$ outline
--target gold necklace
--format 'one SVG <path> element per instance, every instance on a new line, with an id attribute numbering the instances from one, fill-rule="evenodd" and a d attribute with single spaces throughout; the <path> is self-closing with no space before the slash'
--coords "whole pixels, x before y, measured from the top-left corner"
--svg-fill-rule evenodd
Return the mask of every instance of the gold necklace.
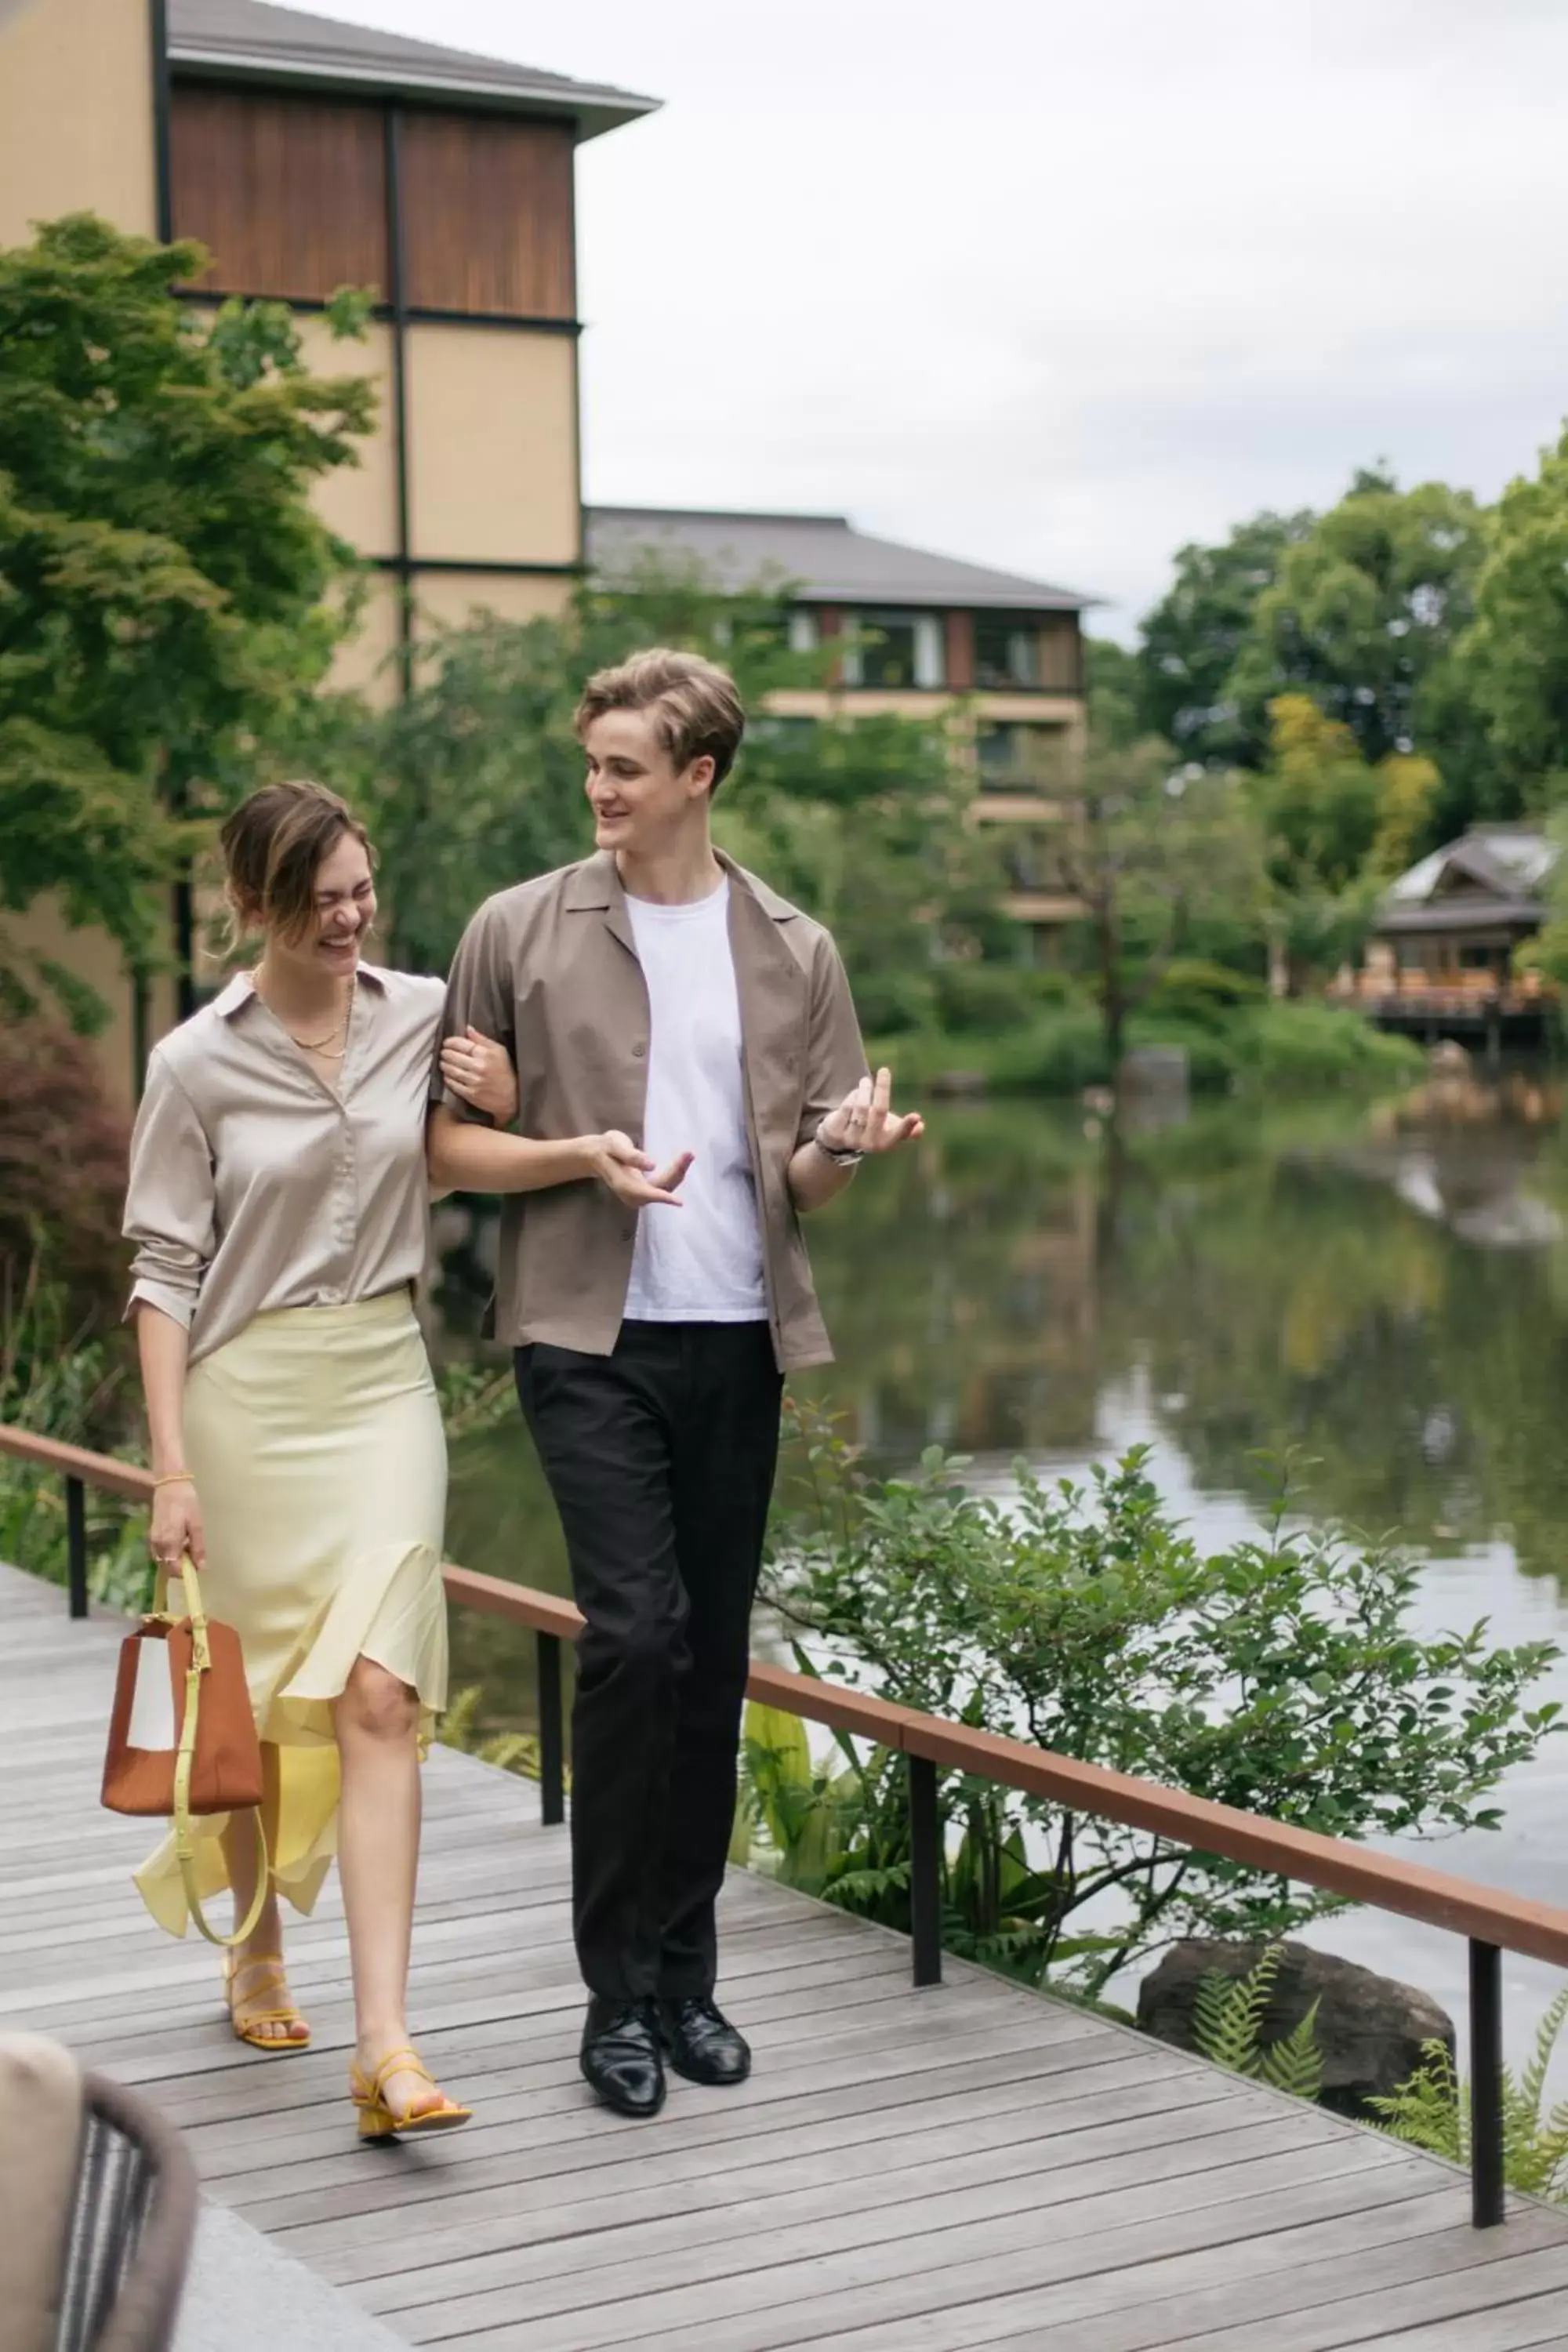
<path id="1" fill-rule="evenodd" d="M 316 1041 L 307 1041 L 288 1031 L 290 1040 L 303 1051 L 321 1053 L 329 1058 L 340 1058 L 342 1051 L 346 1051 L 346 1045 L 341 1049 L 338 1055 L 328 1055 L 327 1051 L 339 1037 L 345 1036 L 349 1017 L 346 1013 L 343 1020 L 322 1039 Z"/>
<path id="2" fill-rule="evenodd" d="M 346 1054 L 346 1034 L 351 1022 L 357 987 L 357 973 L 352 977 L 345 1012 L 342 1019 L 327 1035 L 319 1041 L 309 1041 L 299 1036 L 281 1023 L 281 1016 L 274 1013 L 293 1044 L 302 1052 L 321 1054 L 324 1059 L 342 1060 Z M 263 1003 L 267 1002 L 259 988 L 259 968 L 256 968 L 250 975 L 253 987 Z M 345 1041 L 336 1054 L 327 1051 L 340 1036 Z"/>

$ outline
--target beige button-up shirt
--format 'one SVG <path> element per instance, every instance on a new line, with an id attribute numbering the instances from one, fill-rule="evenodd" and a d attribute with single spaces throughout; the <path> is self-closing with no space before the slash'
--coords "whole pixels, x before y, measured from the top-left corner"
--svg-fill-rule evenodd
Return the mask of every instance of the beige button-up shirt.
<path id="1" fill-rule="evenodd" d="M 458 1035 L 470 1024 L 506 1045 L 518 1075 L 521 1132 L 548 1141 L 618 1128 L 642 1144 L 650 1031 L 649 999 L 615 859 L 603 853 L 494 896 L 477 913 L 461 941 L 449 981 L 446 1033 Z M 866 1073 L 865 1055 L 844 970 L 827 930 L 722 856 L 731 882 L 729 928 L 741 1015 L 747 1131 L 763 1250 L 768 1317 L 778 1365 L 787 1370 L 832 1359 L 786 1171 L 795 1150 Z M 542 1341 L 600 1355 L 613 1350 L 625 1312 L 638 1215 L 593 1180 L 503 1199 L 496 1317 L 497 1335 L 510 1345 Z M 476 1116 L 441 1087 L 437 1072 L 435 1097 L 465 1116 Z"/>
<path id="2" fill-rule="evenodd" d="M 158 1045 L 152 1055 L 132 1141 L 124 1232 L 136 1244 L 131 1302 L 146 1301 L 189 1328 L 191 1362 L 214 1352 L 264 1311 L 368 1299 L 422 1277 L 428 1244 L 428 1191 L 423 1131 L 434 1056 L 439 1046 L 444 991 L 440 981 L 361 965 L 338 1093 L 318 1075 L 244 974 Z"/>

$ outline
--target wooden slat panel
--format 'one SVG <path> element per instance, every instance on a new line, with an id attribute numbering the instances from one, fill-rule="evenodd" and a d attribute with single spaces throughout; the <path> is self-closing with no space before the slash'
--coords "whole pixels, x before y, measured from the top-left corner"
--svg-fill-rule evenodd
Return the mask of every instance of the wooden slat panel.
<path id="1" fill-rule="evenodd" d="M 1079 626 L 1075 616 L 1065 614 L 1047 616 L 1040 625 L 1040 687 L 1076 693 L 1082 690 L 1082 665 Z"/>
<path id="2" fill-rule="evenodd" d="M 572 320 L 575 302 L 573 225 L 573 138 L 567 126 L 412 111 L 404 116 L 399 133 L 405 299 L 411 307 L 466 311 L 473 314 Z"/>
<path id="3" fill-rule="evenodd" d="M 174 234 L 200 238 L 216 257 L 203 289 L 300 299 L 324 299 L 342 286 L 388 290 L 384 124 L 380 110 L 364 104 L 184 86 L 174 92 L 171 117 L 171 171 Z"/>

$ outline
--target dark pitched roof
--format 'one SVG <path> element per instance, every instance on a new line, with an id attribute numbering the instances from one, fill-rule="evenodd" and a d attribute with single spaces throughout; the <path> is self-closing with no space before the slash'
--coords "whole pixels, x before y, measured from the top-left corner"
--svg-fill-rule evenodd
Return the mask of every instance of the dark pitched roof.
<path id="1" fill-rule="evenodd" d="M 460 99 L 468 104 L 506 110 L 570 114 L 576 121 L 579 139 L 590 138 L 656 109 L 656 100 L 269 4 L 271 0 L 170 0 L 168 48 L 172 63 L 217 78 L 267 80 L 301 88 L 356 89 L 391 95 L 415 90 Z"/>
<path id="2" fill-rule="evenodd" d="M 586 518 L 589 561 L 601 574 L 610 579 L 643 549 L 696 561 L 723 587 L 738 590 L 772 578 L 792 581 L 801 600 L 861 606 L 963 606 L 1077 611 L 1096 601 L 1079 593 L 863 534 L 843 516 L 601 507 L 589 509 Z"/>
<path id="3" fill-rule="evenodd" d="M 1390 885 L 1382 904 L 1388 914 L 1441 904 L 1446 895 L 1457 888 L 1477 890 L 1503 903 L 1533 903 L 1558 862 L 1557 845 L 1537 827 L 1496 824 L 1477 828 L 1426 856 Z"/>

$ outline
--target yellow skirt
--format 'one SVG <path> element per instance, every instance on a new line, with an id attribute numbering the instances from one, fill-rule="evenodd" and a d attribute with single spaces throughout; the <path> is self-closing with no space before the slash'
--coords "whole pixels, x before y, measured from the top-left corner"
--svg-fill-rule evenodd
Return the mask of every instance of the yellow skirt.
<path id="1" fill-rule="evenodd" d="M 443 1425 L 422 1336 L 405 1291 L 346 1306 L 266 1313 L 188 1373 L 184 1436 L 204 1516 L 207 1561 L 203 1588 L 209 1613 L 238 1632 L 259 1736 L 277 1751 L 266 1821 L 278 1891 L 302 1913 L 310 1911 L 336 1849 L 339 1771 L 331 1710 L 360 1655 L 373 1659 L 419 1695 L 421 1755 L 447 1696 L 447 1624 L 440 1570 L 447 1475 Z M 138 1886 L 155 1920 L 175 1937 L 185 1934 L 188 1912 L 170 1837 L 137 1874 Z M 229 1884 L 220 1840 L 226 1816 L 199 1822 L 197 1874 L 204 1902 Z"/>

